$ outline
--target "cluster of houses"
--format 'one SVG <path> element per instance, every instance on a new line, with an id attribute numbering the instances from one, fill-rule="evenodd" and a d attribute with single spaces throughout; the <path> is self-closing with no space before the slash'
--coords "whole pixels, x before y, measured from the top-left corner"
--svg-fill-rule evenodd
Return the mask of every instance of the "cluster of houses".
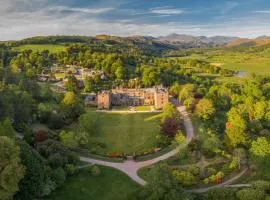
<path id="1" fill-rule="evenodd" d="M 169 95 L 168 90 L 162 87 L 156 87 L 152 88 L 142 88 L 132 89 L 128 88 L 122 89 L 124 88 L 119 88 L 113 89 L 109 91 L 102 91 L 96 94 L 94 93 L 88 94 L 85 99 L 85 104 L 88 105 L 97 106 L 99 110 L 100 109 L 109 109 L 113 106 L 136 106 L 149 105 L 154 106 L 154 108 L 158 110 L 162 109 L 168 104 L 169 100 Z"/>
<path id="2" fill-rule="evenodd" d="M 61 81 L 65 81 L 68 76 L 73 76 L 79 81 L 77 82 L 84 81 L 82 80 L 86 77 L 93 77 L 98 76 L 102 79 L 106 79 L 105 75 L 104 74 L 103 72 L 104 71 L 85 68 L 79 66 L 73 65 L 59 66 L 55 64 L 50 68 L 42 70 L 41 74 L 38 74 L 37 77 L 38 81 L 45 82 L 49 81 L 54 82 Z"/>

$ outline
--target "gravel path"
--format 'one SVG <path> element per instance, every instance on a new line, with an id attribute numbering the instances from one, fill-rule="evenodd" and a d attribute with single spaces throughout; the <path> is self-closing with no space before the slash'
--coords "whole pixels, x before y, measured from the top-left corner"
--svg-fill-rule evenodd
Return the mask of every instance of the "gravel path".
<path id="1" fill-rule="evenodd" d="M 111 167 L 119 170 L 123 172 L 139 184 L 143 186 L 147 184 L 147 182 L 141 178 L 139 177 L 137 173 L 139 169 L 152 165 L 160 161 L 166 160 L 167 159 L 173 156 L 179 152 L 179 150 L 185 148 L 190 142 L 194 136 L 194 131 L 192 123 L 184 106 L 178 106 L 177 108 L 181 115 L 184 122 L 184 124 L 186 131 L 186 141 L 171 151 L 167 153 L 156 158 L 154 158 L 150 160 L 138 162 L 134 161 L 126 161 L 123 163 L 117 163 L 99 160 L 85 157 L 80 157 L 80 160 L 85 162 Z"/>

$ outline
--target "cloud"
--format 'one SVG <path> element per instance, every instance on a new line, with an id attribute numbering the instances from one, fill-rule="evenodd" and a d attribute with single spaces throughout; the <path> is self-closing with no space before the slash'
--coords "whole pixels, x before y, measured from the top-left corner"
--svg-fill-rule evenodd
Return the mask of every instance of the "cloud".
<path id="1" fill-rule="evenodd" d="M 225 14 L 231 11 L 237 7 L 238 5 L 239 7 L 239 3 L 237 2 L 231 1 L 227 1 L 226 0 L 225 5 L 222 6 L 221 11 L 222 14 Z"/>
<path id="2" fill-rule="evenodd" d="M 164 6 L 166 7 L 158 7 L 150 9 L 150 12 L 154 14 L 170 15 L 177 15 L 185 13 L 185 11 L 181 9 L 170 7 Z"/>
<path id="3" fill-rule="evenodd" d="M 114 9 L 114 8 L 109 7 L 107 8 L 78 8 L 80 7 L 74 8 L 63 6 L 55 6 L 57 7 L 52 7 L 48 9 L 51 11 L 56 11 L 61 12 L 65 11 L 78 12 L 92 14 L 98 14 L 105 13 Z"/>
<path id="4" fill-rule="evenodd" d="M 127 7 L 122 8 L 115 5 L 113 3 L 107 4 L 108 0 L 104 0 L 105 3 L 100 5 L 83 7 L 72 7 L 69 3 L 76 0 L 65 0 L 65 6 L 60 4 L 55 0 L 0 0 L 0 40 L 5 40 L 20 39 L 39 35 L 43 36 L 50 35 L 83 35 L 110 34 L 123 36 L 132 35 L 146 35 L 157 36 L 175 33 L 212 36 L 213 35 L 227 35 L 249 37 L 255 37 L 259 35 L 270 35 L 270 22 L 267 17 L 263 17 L 255 14 L 243 17 L 230 15 L 218 19 L 211 17 L 212 19 L 200 18 L 201 15 L 205 16 L 206 11 L 199 13 L 194 13 L 197 11 L 192 11 L 190 17 L 179 21 L 179 15 L 189 13 L 189 10 L 185 10 L 180 8 L 166 6 L 164 7 L 156 7 L 151 9 Z M 253 11 L 257 13 L 270 13 L 266 10 L 262 11 Z M 233 9 L 233 3 L 224 10 Z M 220 15 L 220 8 L 216 8 L 218 15 Z M 196 18 L 192 15 L 196 15 Z"/>
<path id="5" fill-rule="evenodd" d="M 257 11 L 251 11 L 254 13 L 269 14 L 270 14 L 270 10 L 261 10 Z"/>

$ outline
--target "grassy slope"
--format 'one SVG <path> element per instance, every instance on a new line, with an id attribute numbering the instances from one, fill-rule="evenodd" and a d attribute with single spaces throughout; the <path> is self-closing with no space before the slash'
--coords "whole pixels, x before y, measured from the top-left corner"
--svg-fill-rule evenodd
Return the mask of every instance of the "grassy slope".
<path id="1" fill-rule="evenodd" d="M 91 118 L 96 120 L 96 124 L 94 134 L 89 138 L 92 143 L 99 142 L 106 144 L 106 152 L 112 152 L 125 153 L 142 152 L 147 151 L 154 147 L 156 142 L 156 135 L 160 132 L 159 122 L 158 120 L 146 121 L 146 119 L 156 114 L 148 113 L 124 114 L 108 113 L 104 113 L 88 112 L 88 114 L 93 116 Z M 72 128 L 76 131 L 76 125 Z M 93 147 L 93 144 L 90 144 L 90 147 Z"/>
<path id="2" fill-rule="evenodd" d="M 22 45 L 18 47 L 16 47 L 12 48 L 16 51 L 22 51 L 30 49 L 33 51 L 41 51 L 48 50 L 53 53 L 60 52 L 58 51 L 63 51 L 67 48 L 63 45 L 59 45 L 47 44 L 32 44 L 30 45 Z"/>
<path id="3" fill-rule="evenodd" d="M 98 177 L 94 177 L 89 174 L 86 170 L 81 170 L 79 173 L 68 179 L 64 186 L 56 191 L 49 199 L 54 200 L 87 200 L 91 199 L 96 200 L 124 200 L 128 199 L 127 195 L 135 191 L 140 187 L 127 176 L 121 172 L 107 167 L 101 167 L 102 174 Z"/>

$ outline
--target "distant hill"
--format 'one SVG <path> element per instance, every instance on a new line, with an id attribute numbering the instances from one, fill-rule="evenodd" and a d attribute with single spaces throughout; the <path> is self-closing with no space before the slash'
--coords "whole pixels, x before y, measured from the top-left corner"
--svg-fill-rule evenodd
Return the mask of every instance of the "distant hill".
<path id="1" fill-rule="evenodd" d="M 160 41 L 165 42 L 177 44 L 177 43 L 192 44 L 195 46 L 205 46 L 209 45 L 213 46 L 220 45 L 224 45 L 235 40 L 240 39 L 237 37 L 217 36 L 210 37 L 202 36 L 197 36 L 199 37 L 189 35 L 179 34 L 174 33 L 166 36 L 162 36 L 157 38 L 156 41 Z"/>
<path id="2" fill-rule="evenodd" d="M 241 47 L 246 46 L 246 47 L 251 46 L 261 46 L 270 44 L 270 37 L 268 36 L 261 36 L 254 39 L 251 39 L 243 38 L 236 40 L 232 41 L 226 45 L 229 47 L 236 47 L 243 46 Z"/>

